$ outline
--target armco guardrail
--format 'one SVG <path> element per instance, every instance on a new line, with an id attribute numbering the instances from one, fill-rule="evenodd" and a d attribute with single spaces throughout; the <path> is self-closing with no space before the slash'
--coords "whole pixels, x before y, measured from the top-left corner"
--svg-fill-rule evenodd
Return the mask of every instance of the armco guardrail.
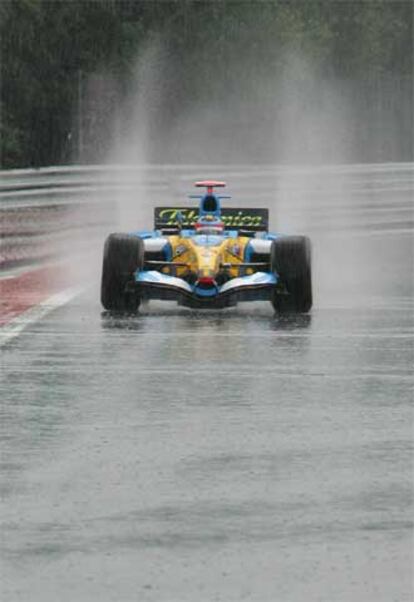
<path id="1" fill-rule="evenodd" d="M 37 262 L 66 256 L 69 250 L 87 251 L 88 245 L 95 243 L 114 220 L 114 190 L 117 186 L 113 171 L 103 166 L 83 167 L 46 168 L 34 170 L 13 170 L 1 172 L 0 193 L 0 269 Z"/>

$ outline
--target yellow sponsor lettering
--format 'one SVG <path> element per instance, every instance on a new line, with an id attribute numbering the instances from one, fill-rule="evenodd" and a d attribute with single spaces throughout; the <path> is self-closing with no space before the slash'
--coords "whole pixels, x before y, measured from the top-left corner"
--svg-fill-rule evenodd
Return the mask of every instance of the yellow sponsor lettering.
<path id="1" fill-rule="evenodd" d="M 264 223 L 264 216 L 250 213 L 243 210 L 239 210 L 235 212 L 226 212 L 221 215 L 221 219 L 227 228 L 252 227 L 261 227 Z M 185 226 L 190 226 L 195 224 L 198 219 L 198 210 L 194 209 L 166 207 L 159 210 L 158 219 L 165 223 L 168 226 L 173 226 L 177 224 L 180 213 L 182 217 L 182 224 Z"/>

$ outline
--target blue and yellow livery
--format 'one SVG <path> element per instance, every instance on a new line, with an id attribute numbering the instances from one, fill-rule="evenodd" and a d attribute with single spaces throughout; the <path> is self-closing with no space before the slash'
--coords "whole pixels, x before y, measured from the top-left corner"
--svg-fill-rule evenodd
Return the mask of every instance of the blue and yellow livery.
<path id="1" fill-rule="evenodd" d="M 268 233 L 268 209 L 221 208 L 221 200 L 226 198 L 215 193 L 214 189 L 226 185 L 222 182 L 208 180 L 195 183 L 198 187 L 206 187 L 206 193 L 196 197 L 200 200 L 198 209 L 183 207 L 156 207 L 154 215 L 155 230 L 109 235 L 105 243 L 101 287 L 101 300 L 105 309 L 115 311 L 136 311 L 141 301 L 153 299 L 173 300 L 192 308 L 222 308 L 235 305 L 241 301 L 270 300 L 276 311 L 307 312 L 312 306 L 310 240 L 304 236 L 290 236 Z"/>

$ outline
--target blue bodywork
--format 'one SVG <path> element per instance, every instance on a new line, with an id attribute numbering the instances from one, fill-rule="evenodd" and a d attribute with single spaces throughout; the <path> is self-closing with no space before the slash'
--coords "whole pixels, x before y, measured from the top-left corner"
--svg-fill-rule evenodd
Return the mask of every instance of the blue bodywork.
<path id="1" fill-rule="evenodd" d="M 220 286 L 215 286 L 207 289 L 198 287 L 187 282 L 179 278 L 165 274 L 160 274 L 160 272 L 153 270 L 149 270 L 141 271 L 137 270 L 135 274 L 135 281 L 138 283 L 147 283 L 151 284 L 162 283 L 173 287 L 177 287 L 179 281 L 183 283 L 183 289 L 189 293 L 204 297 L 214 297 L 229 290 L 229 282 L 239 287 L 252 286 L 275 285 L 278 281 L 277 274 L 265 272 L 260 272 L 250 275 L 237 277 L 226 283 Z"/>

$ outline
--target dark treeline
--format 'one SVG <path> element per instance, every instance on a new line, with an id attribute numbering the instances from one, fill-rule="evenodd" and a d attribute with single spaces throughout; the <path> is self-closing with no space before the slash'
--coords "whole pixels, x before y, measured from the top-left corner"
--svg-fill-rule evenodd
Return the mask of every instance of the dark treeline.
<path id="1" fill-rule="evenodd" d="M 177 115 L 208 92 L 217 101 L 238 93 L 250 95 L 244 81 L 250 80 L 252 87 L 286 67 L 286 56 L 293 50 L 308 58 L 326 78 L 352 82 L 354 90 L 361 83 L 368 84 L 365 105 L 359 108 L 361 115 L 375 103 L 377 112 L 388 108 L 381 96 L 383 88 L 392 85 L 393 114 L 401 114 L 400 103 L 404 95 L 404 110 L 398 127 L 405 141 L 388 155 L 361 155 L 363 159 L 412 160 L 411 122 L 406 108 L 412 99 L 413 43 L 412 1 L 256 0 L 197 1 L 193 0 L 97 0 L 93 1 L 3 0 L 0 5 L 1 37 L 1 167 L 34 166 L 82 161 L 98 161 L 104 158 L 110 144 L 110 124 L 129 92 L 137 61 L 153 39 L 162 40 L 164 54 L 168 55 L 168 69 L 162 66 L 163 97 L 160 103 L 160 127 L 166 127 Z"/>

